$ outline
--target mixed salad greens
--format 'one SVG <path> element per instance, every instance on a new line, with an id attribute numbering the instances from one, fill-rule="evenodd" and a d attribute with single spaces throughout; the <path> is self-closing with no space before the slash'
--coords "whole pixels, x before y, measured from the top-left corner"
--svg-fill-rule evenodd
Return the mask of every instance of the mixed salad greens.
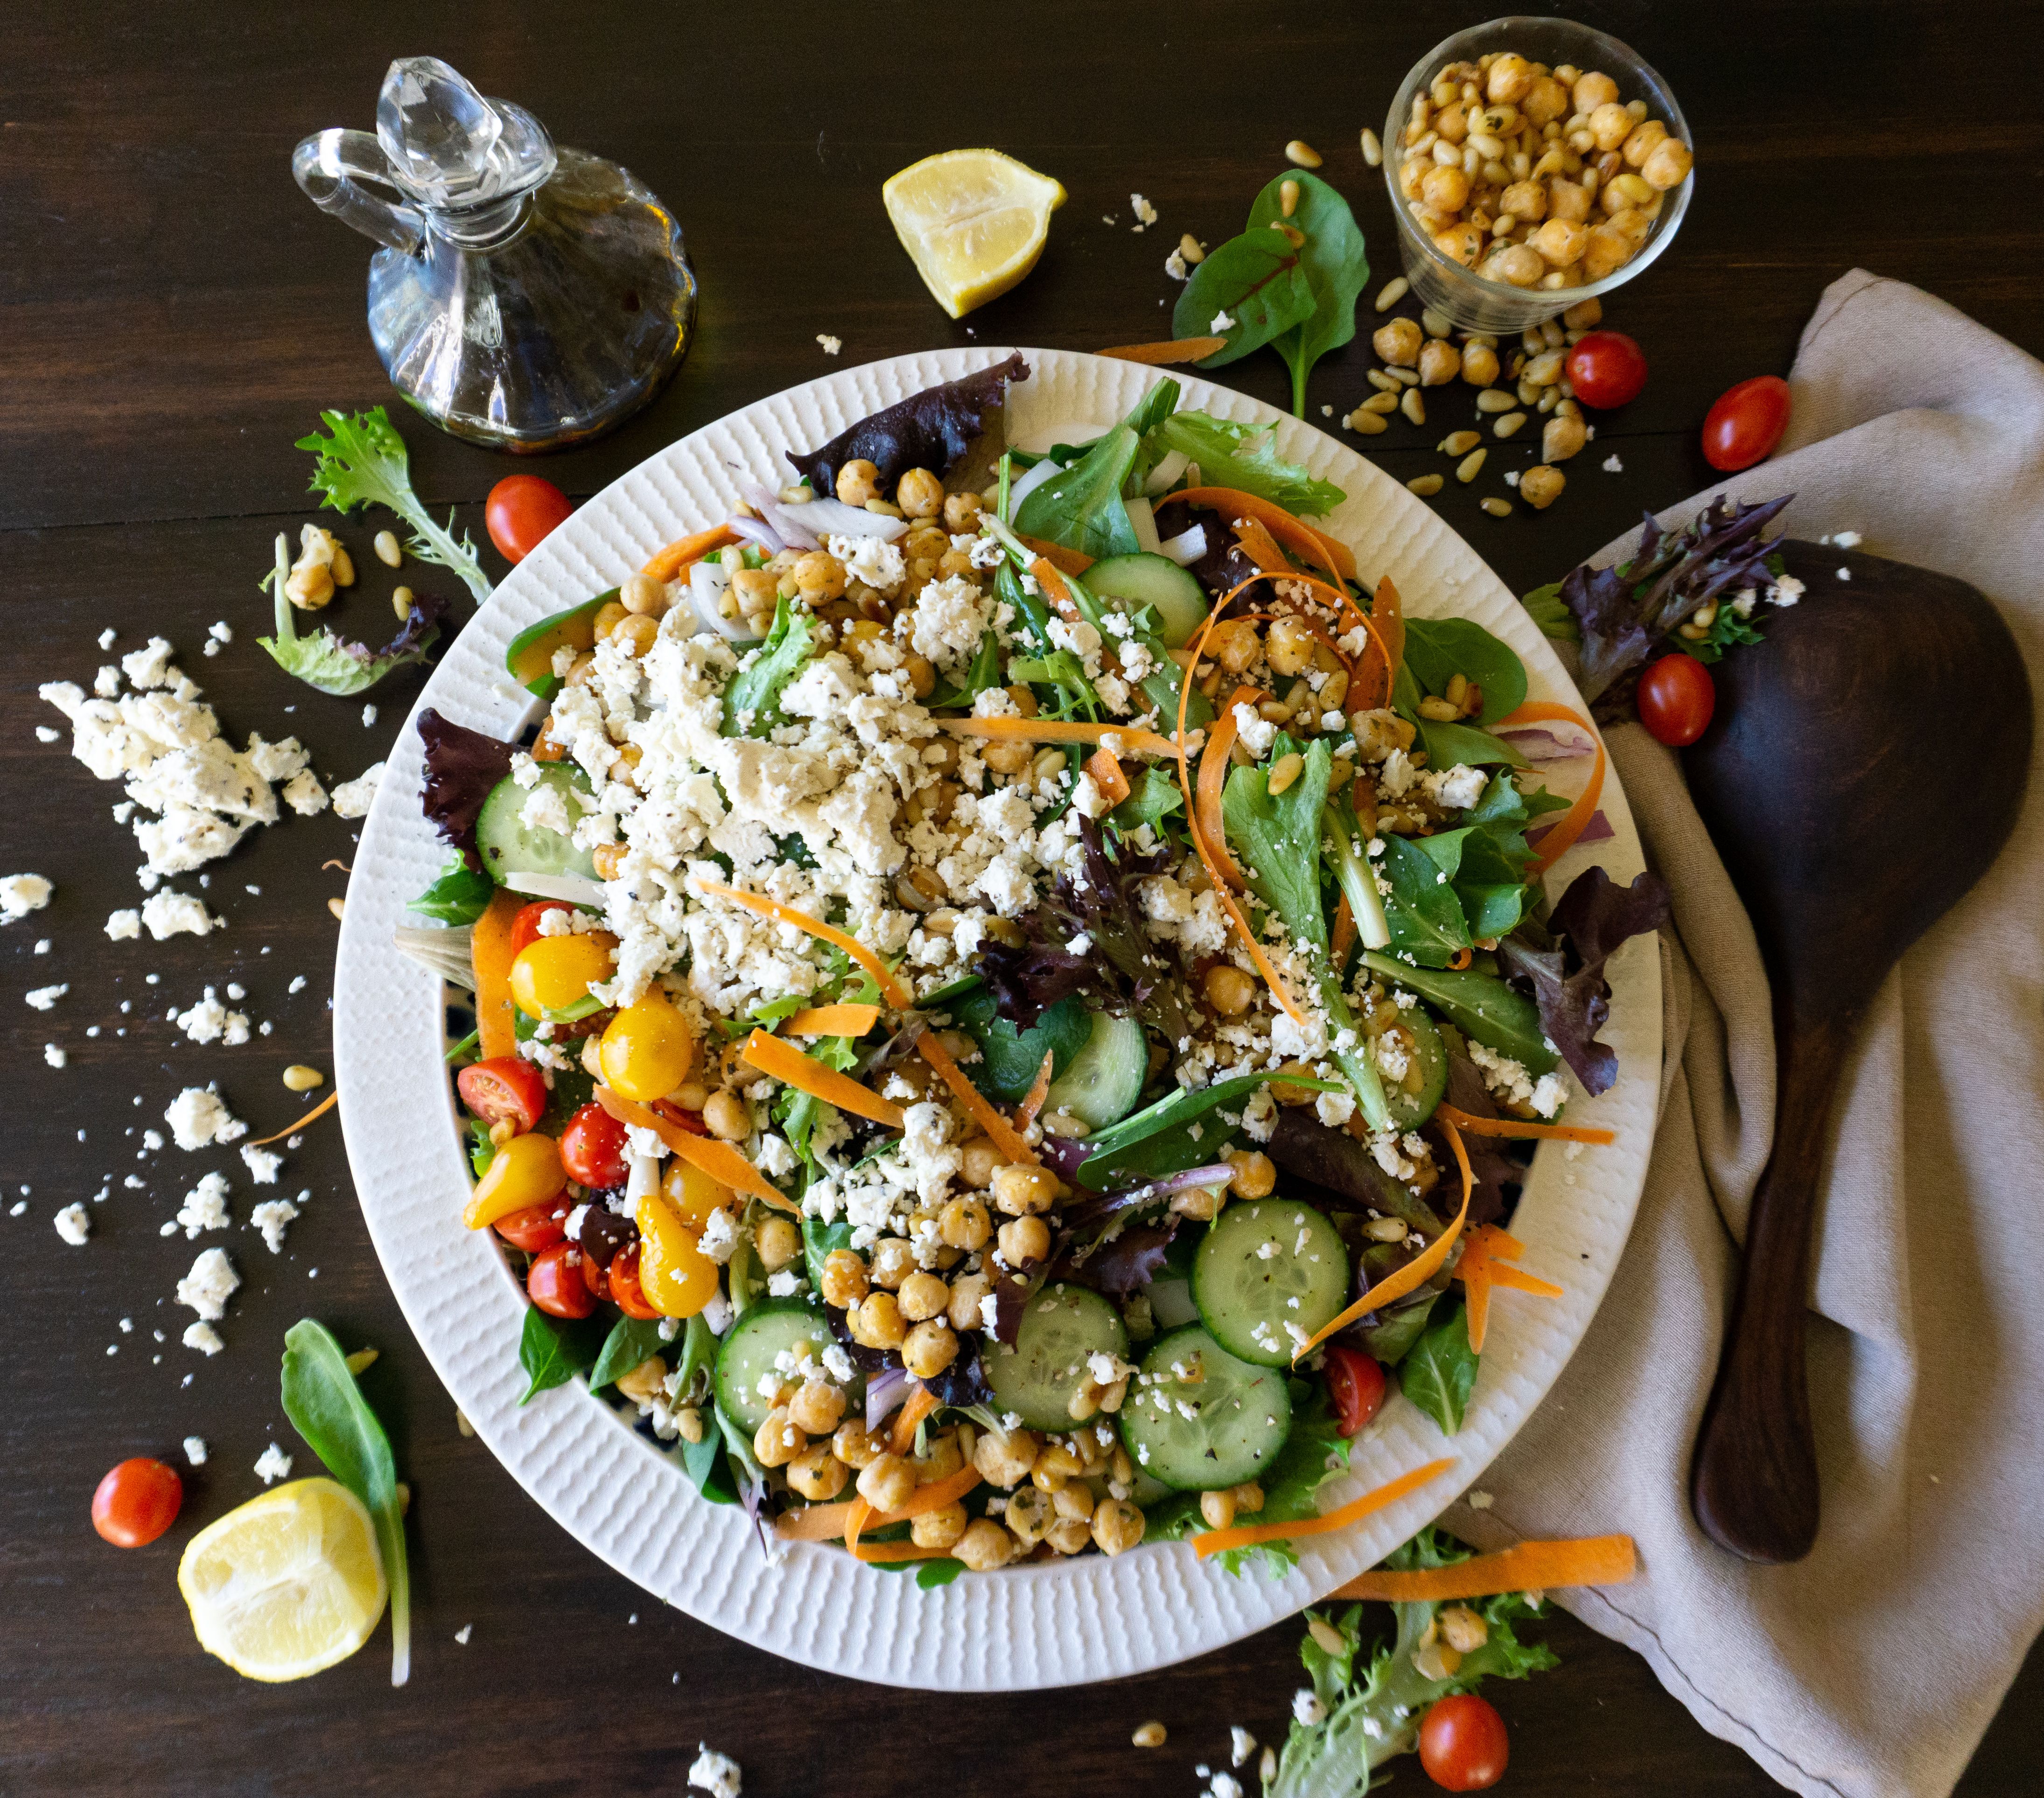
<path id="1" fill-rule="evenodd" d="M 631 1403 L 710 1499 L 743 1503 L 764 1526 L 937 1581 L 1012 1561 L 1187 1535 L 1229 1564 L 1286 1568 L 1394 1372 L 1404 1396 L 1451 1434 L 1475 1388 L 1491 1289 L 1558 1289 L 1516 1271 L 1506 1221 L 1532 1139 L 1601 1134 L 1559 1120 L 1573 1093 L 1608 1087 L 1607 958 L 1666 914 L 1652 876 L 1621 888 L 1593 868 L 1549 907 L 1542 876 L 1572 843 L 1596 838 L 1596 778 L 1573 801 L 1547 792 L 1531 752 L 1570 760 L 1595 743 L 1587 723 L 1526 702 L 1526 671 L 1509 647 L 1466 620 L 1408 619 L 1392 583 L 1359 581 L 1353 551 L 1312 524 L 1343 496 L 1281 455 L 1274 432 L 1185 410 L 1165 378 L 1119 424 L 1035 455 L 999 445 L 990 423 L 1021 357 L 863 419 L 725 522 L 667 547 L 628 582 L 521 634 L 507 663 L 550 709 L 522 746 L 425 713 L 425 808 L 455 851 L 403 944 L 475 995 L 475 1032 L 451 1051 L 478 1181 L 466 1220 L 495 1231 L 532 1300 L 520 1351 L 532 1395 L 580 1374 Z M 1305 316 L 1283 325 L 1308 363 L 1327 335 Z M 1324 225 L 1316 182 L 1287 217 Z"/>

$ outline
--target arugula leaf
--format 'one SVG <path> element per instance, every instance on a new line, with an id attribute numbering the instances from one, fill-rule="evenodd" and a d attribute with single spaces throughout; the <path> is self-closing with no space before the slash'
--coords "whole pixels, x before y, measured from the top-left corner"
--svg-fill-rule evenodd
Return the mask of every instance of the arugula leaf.
<path id="1" fill-rule="evenodd" d="M 1343 490 L 1327 482 L 1314 479 L 1303 467 L 1284 460 L 1278 451 L 1276 426 L 1235 423 L 1213 418 L 1202 411 L 1188 409 L 1166 418 L 1151 435 L 1160 449 L 1179 451 L 1198 464 L 1205 483 L 1232 487 L 1279 505 L 1297 515 L 1312 515 L 1329 512 L 1346 498 Z"/>
<path id="2" fill-rule="evenodd" d="M 458 856 L 418 897 L 409 902 L 406 909 L 452 927 L 472 926 L 487 907 L 495 890 L 494 884 L 486 874 L 471 868 Z"/>
<path id="3" fill-rule="evenodd" d="M 324 626 L 301 637 L 286 590 L 290 563 L 287 540 L 281 532 L 275 539 L 275 568 L 262 585 L 275 587 L 275 636 L 256 640 L 283 670 L 323 693 L 347 697 L 368 690 L 396 668 L 424 659 L 437 640 L 445 604 L 434 597 L 417 600 L 396 636 L 380 651 L 337 636 Z"/>
<path id="4" fill-rule="evenodd" d="M 661 1320 L 620 1316 L 610 1331 L 588 1375 L 588 1387 L 594 1393 L 641 1365 L 667 1345 L 661 1333 Z"/>
<path id="5" fill-rule="evenodd" d="M 1466 1307 L 1458 1303 L 1444 1317 L 1431 1324 L 1418 1337 L 1399 1364 L 1399 1385 L 1404 1396 L 1435 1423 L 1446 1435 L 1458 1431 L 1477 1375 L 1480 1358 L 1470 1343 Z"/>
<path id="6" fill-rule="evenodd" d="M 1416 966 L 1388 955 L 1366 951 L 1362 960 L 1393 986 L 1414 991 L 1470 1037 L 1520 1062 L 1535 1075 L 1552 1070 L 1561 1058 L 1545 1041 L 1538 1006 L 1496 976 L 1474 968 L 1458 971 Z"/>
<path id="7" fill-rule="evenodd" d="M 1251 229 L 1217 246 L 1196 267 L 1173 311 L 1173 334 L 1180 338 L 1219 335 L 1227 337 L 1226 347 L 1199 362 L 1202 369 L 1218 368 L 1245 356 L 1302 323 L 1314 310 L 1315 295 L 1305 271 L 1302 252 L 1280 232 Z"/>
<path id="8" fill-rule="evenodd" d="M 1272 179 L 1252 205 L 1248 222 L 1251 232 L 1286 225 L 1305 236 L 1300 253 L 1314 303 L 1310 313 L 1273 344 L 1293 371 L 1293 413 L 1305 417 L 1304 383 L 1310 369 L 1322 356 L 1350 341 L 1355 332 L 1355 309 L 1370 276 L 1364 239 L 1346 199 L 1324 179 L 1300 169 Z M 1297 203 L 1287 215 L 1282 191 L 1288 183 L 1297 183 Z"/>
<path id="9" fill-rule="evenodd" d="M 410 486 L 405 445 L 381 405 L 349 417 L 335 410 L 320 415 L 332 436 L 315 432 L 294 445 L 318 456 L 310 486 L 324 495 L 323 503 L 345 513 L 358 505 L 379 504 L 399 516 L 413 530 L 405 547 L 414 558 L 444 566 L 459 574 L 478 602 L 490 597 L 492 585 L 480 567 L 474 546 L 465 533 L 458 543 L 451 534 L 452 513 L 446 528 L 436 524 Z"/>
<path id="10" fill-rule="evenodd" d="M 813 635 L 809 613 L 795 612 L 788 599 L 778 599 L 773 627 L 754 660 L 732 677 L 724 695 L 722 735 L 762 736 L 786 721 L 778 705 L 781 693 L 809 659 Z"/>
<path id="11" fill-rule="evenodd" d="M 523 1405 L 542 1392 L 564 1385 L 573 1377 L 592 1366 L 601 1352 L 608 1332 L 601 1319 L 593 1318 L 572 1321 L 554 1320 L 533 1305 L 527 1307 L 520 1346 L 520 1366 L 528 1375 L 528 1389 L 518 1402 Z"/>
<path id="12" fill-rule="evenodd" d="M 1079 462 L 1035 487 L 1024 500 L 1016 519 L 1015 530 L 1099 559 L 1135 552 L 1139 547 L 1123 499 L 1123 488 L 1134 464 L 1140 439 L 1132 428 L 1122 424 L 1108 432 Z"/>
<path id="13" fill-rule="evenodd" d="M 408 1681 L 409 1658 L 409 1587 L 402 1511 L 388 1437 L 363 1397 L 337 1343 L 325 1327 L 308 1318 L 287 1331 L 282 1372 L 282 1404 L 287 1417 L 335 1477 L 360 1500 L 371 1513 L 388 1587 L 392 1634 L 392 1685 L 402 1686 Z"/>

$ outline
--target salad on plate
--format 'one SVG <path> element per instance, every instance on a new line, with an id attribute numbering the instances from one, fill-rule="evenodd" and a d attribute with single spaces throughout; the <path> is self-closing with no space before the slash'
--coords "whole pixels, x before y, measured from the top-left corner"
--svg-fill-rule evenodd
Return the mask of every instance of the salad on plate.
<path id="1" fill-rule="evenodd" d="M 1467 620 L 1408 618 L 1392 582 L 1359 578 L 1358 550 L 1316 524 L 1345 495 L 1280 455 L 1274 429 L 1184 409 L 1169 378 L 1111 426 L 1073 425 L 1038 453 L 1001 444 L 1005 389 L 1029 374 L 1020 355 L 863 418 L 830 443 L 743 478 L 735 515 L 662 550 L 625 583 L 518 635 L 507 663 L 546 709 L 517 743 L 424 712 L 425 809 L 455 851 L 401 943 L 474 996 L 474 1031 L 450 1051 L 476 1178 L 464 1221 L 494 1234 L 532 1300 L 519 1354 L 534 1393 L 579 1375 L 630 1407 L 709 1499 L 743 1504 L 774 1539 L 828 1543 L 932 1581 L 1009 1564 L 1189 1536 L 1201 1554 L 1288 1568 L 1296 1539 L 1345 1521 L 1318 1498 L 1397 1381 L 1450 1434 L 1475 1384 L 1494 1289 L 1545 1293 L 1504 1227 L 1535 1139 L 1610 1139 L 1567 1114 L 1613 1081 L 1604 960 L 1666 911 L 1651 875 L 1622 888 L 1593 866 L 1549 905 L 1542 876 L 1569 846 L 1602 835 L 1603 750 L 1586 720 L 1528 697 L 1518 655 Z M 1548 772 L 1588 764 L 1573 798 L 1547 790 Z"/>

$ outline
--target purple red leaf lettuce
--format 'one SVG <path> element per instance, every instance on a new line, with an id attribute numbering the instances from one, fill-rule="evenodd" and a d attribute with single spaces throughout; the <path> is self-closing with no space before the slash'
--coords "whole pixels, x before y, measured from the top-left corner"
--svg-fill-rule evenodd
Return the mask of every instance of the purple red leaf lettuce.
<path id="1" fill-rule="evenodd" d="M 862 419 L 818 449 L 800 455 L 786 452 L 796 472 L 819 494 L 832 494 L 838 471 L 847 462 L 862 459 L 874 464 L 881 487 L 889 491 L 902 474 L 919 467 L 941 475 L 961 460 L 983 430 L 987 416 L 1002 404 L 1008 384 L 1028 378 L 1029 368 L 1018 351 L 1005 361 L 966 377 L 923 390 Z"/>
<path id="2" fill-rule="evenodd" d="M 425 778 L 422 792 L 422 812 L 472 868 L 482 866 L 476 847 L 475 826 L 480 812 L 490 792 L 507 775 L 516 746 L 453 723 L 430 707 L 420 713 L 417 725 L 425 753 Z"/>

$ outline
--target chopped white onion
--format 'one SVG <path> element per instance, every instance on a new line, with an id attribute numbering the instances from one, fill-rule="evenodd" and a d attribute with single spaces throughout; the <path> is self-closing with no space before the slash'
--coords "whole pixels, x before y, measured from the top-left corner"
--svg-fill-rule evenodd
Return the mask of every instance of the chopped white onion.
<path id="1" fill-rule="evenodd" d="M 691 565 L 686 585 L 692 609 L 701 630 L 713 632 L 734 642 L 756 641 L 759 633 L 741 617 L 727 618 L 722 613 L 721 603 L 730 582 L 730 573 L 719 563 L 705 558 Z"/>
<path id="2" fill-rule="evenodd" d="M 1021 504 L 1030 493 L 1061 471 L 1056 464 L 1047 458 L 1035 464 L 1011 484 L 1009 517 L 1016 516 Z"/>
<path id="3" fill-rule="evenodd" d="M 544 899 L 551 899 L 600 912 L 606 906 L 605 887 L 597 881 L 578 875 L 513 871 L 499 876 L 501 884 L 515 891 Z"/>
<path id="4" fill-rule="evenodd" d="M 1185 567 L 1198 560 L 1207 553 L 1208 544 L 1205 528 L 1203 524 L 1196 524 L 1183 532 L 1159 544 L 1159 552 L 1181 567 Z"/>
<path id="5" fill-rule="evenodd" d="M 875 538 L 893 543 L 906 534 L 909 528 L 909 521 L 854 506 L 835 498 L 820 498 L 809 502 L 777 506 L 777 510 L 820 540 L 828 534 Z"/>
<path id="6" fill-rule="evenodd" d="M 1009 440 L 1011 447 L 1028 452 L 1042 453 L 1060 444 L 1075 447 L 1099 439 L 1115 428 L 1113 421 L 1105 423 L 1067 419 L 1036 428 Z"/>
<path id="7" fill-rule="evenodd" d="M 1153 498 L 1161 496 L 1174 484 L 1189 465 L 1189 459 L 1184 452 L 1174 450 L 1167 453 L 1151 472 L 1145 484 L 1145 493 Z"/>
<path id="8" fill-rule="evenodd" d="M 1159 554 L 1162 549 L 1155 521 L 1153 505 L 1148 498 L 1139 496 L 1126 501 L 1125 505 L 1139 548 L 1149 553 Z"/>

